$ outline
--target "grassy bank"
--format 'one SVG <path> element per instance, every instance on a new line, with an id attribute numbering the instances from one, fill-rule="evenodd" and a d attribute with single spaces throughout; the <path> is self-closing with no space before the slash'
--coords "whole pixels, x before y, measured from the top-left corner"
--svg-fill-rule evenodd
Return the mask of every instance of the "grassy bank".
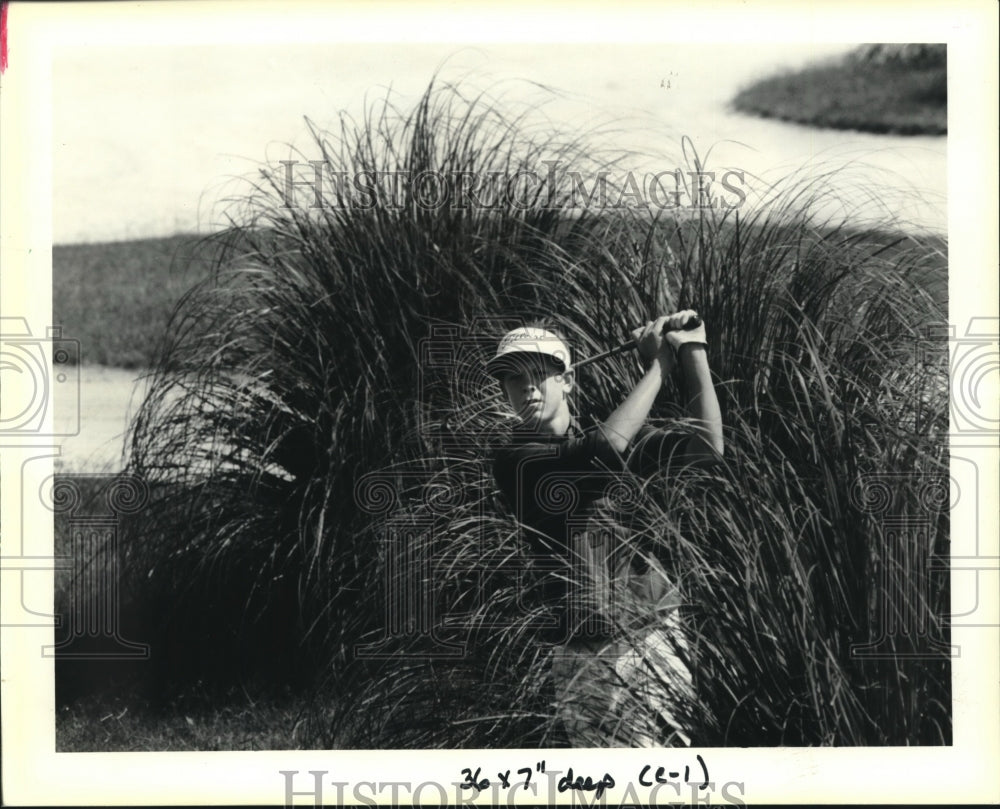
<path id="1" fill-rule="evenodd" d="M 80 340 L 82 362 L 129 369 L 143 369 L 154 365 L 172 312 L 184 294 L 212 274 L 214 242 L 195 236 L 172 236 L 128 241 L 75 245 L 55 245 L 53 256 L 53 310 L 55 323 L 63 327 L 65 336 Z M 943 258 L 927 267 L 922 278 L 913 278 L 915 284 L 927 290 L 941 303 L 947 300 L 947 268 Z M 907 241 L 889 230 L 858 233 L 874 246 L 885 248 L 888 254 L 905 252 Z"/>
<path id="2" fill-rule="evenodd" d="M 731 103 L 736 110 L 755 115 L 819 127 L 907 135 L 943 135 L 947 133 L 947 68 L 945 46 L 908 46 L 924 48 L 916 52 L 886 51 L 887 46 L 867 46 L 839 60 L 763 79 L 740 91 Z"/>
<path id="3" fill-rule="evenodd" d="M 548 747 L 565 741 L 547 687 L 539 621 L 552 606 L 534 599 L 517 525 L 498 503 L 487 463 L 491 447 L 510 431 L 499 389 L 481 370 L 501 331 L 542 315 L 566 332 L 581 357 L 617 344 L 632 326 L 659 312 L 695 307 L 708 325 L 710 359 L 726 425 L 726 463 L 655 481 L 628 505 L 629 553 L 653 553 L 667 568 L 686 602 L 682 633 L 698 691 L 676 711 L 699 746 L 948 744 L 950 737 L 950 661 L 938 653 L 915 658 L 917 636 L 889 637 L 881 658 L 853 654 L 879 634 L 876 616 L 889 605 L 946 640 L 947 577 L 935 577 L 920 594 L 906 586 L 928 553 L 941 553 L 948 540 L 948 513 L 938 496 L 947 466 L 947 351 L 926 339 L 926 328 L 946 320 L 946 245 L 937 237 L 893 234 L 892 221 L 866 232 L 809 215 L 816 184 L 793 182 L 767 210 L 711 209 L 654 217 L 632 210 L 580 211 L 567 199 L 508 198 L 491 207 L 422 206 L 411 189 L 391 206 L 346 198 L 314 210 L 283 206 L 278 172 L 247 196 L 237 230 L 221 236 L 213 283 L 201 284 L 174 312 L 152 371 L 151 392 L 132 430 L 132 473 L 147 482 L 150 501 L 123 526 L 122 595 L 152 646 L 152 692 L 163 707 L 197 693 L 219 707 L 244 690 L 265 704 L 286 693 L 317 696 L 306 744 L 347 748 Z M 515 177 L 555 157 L 562 171 L 599 172 L 587 143 L 555 133 L 525 133 L 492 105 L 444 87 L 430 89 L 417 109 L 401 112 L 386 104 L 335 132 L 314 132 L 316 149 L 339 171 L 389 176 Z M 634 356 L 619 356 L 585 371 L 576 394 L 575 411 L 585 425 L 607 417 L 637 377 Z M 924 526 L 897 555 L 881 522 L 884 515 Z M 681 380 L 674 380 L 655 407 L 659 424 L 677 415 Z M 624 621 L 623 637 L 642 650 L 642 637 Z M 679 693 L 667 677 L 659 686 L 666 695 Z"/>
<path id="4" fill-rule="evenodd" d="M 166 237 L 91 244 L 57 245 L 53 247 L 53 317 L 55 324 L 62 326 L 64 337 L 80 341 L 81 362 L 132 369 L 151 367 L 166 329 L 170 313 L 185 292 L 206 277 L 211 262 L 203 241 L 193 236 Z"/>

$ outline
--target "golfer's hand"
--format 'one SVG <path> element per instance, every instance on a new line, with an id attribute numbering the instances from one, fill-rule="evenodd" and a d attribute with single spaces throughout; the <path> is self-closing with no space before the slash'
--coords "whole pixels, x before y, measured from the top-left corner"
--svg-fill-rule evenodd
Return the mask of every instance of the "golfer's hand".
<path id="1" fill-rule="evenodd" d="M 689 344 L 707 345 L 707 335 L 703 321 L 693 329 L 684 329 L 691 319 L 697 317 L 697 313 L 692 310 L 685 310 L 666 317 L 666 327 L 665 340 L 673 349 L 678 350 L 683 346 Z"/>
<path id="2" fill-rule="evenodd" d="M 647 322 L 646 326 L 640 326 L 631 333 L 636 343 L 643 366 L 648 369 L 655 359 L 659 359 L 662 369 L 666 372 L 672 367 L 674 360 L 674 352 L 664 335 L 664 328 L 670 320 L 670 316 L 661 316 L 655 320 Z"/>

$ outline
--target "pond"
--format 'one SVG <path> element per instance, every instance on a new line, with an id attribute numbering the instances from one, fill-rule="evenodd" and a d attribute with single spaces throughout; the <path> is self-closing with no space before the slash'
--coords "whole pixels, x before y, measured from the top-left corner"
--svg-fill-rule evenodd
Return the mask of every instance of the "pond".
<path id="1" fill-rule="evenodd" d="M 145 386 L 139 371 L 90 365 L 77 368 L 79 384 L 55 386 L 54 426 L 57 434 L 64 434 L 74 430 L 78 411 L 80 428 L 77 433 L 61 440 L 61 454 L 54 459 L 55 472 L 117 472 L 122 466 L 125 434 L 131 417 L 135 414 L 144 394 Z"/>
<path id="2" fill-rule="evenodd" d="M 643 155 L 635 166 L 658 172 L 679 167 L 681 137 L 689 137 L 709 168 L 733 167 L 745 172 L 751 189 L 763 193 L 767 184 L 808 164 L 855 218 L 872 208 L 886 210 L 915 227 L 945 231 L 946 137 L 905 137 L 821 130 L 749 117 L 728 110 L 728 102 L 742 86 L 767 75 L 845 53 L 852 46 L 826 43 L 511 44 L 475 45 L 372 44 L 64 48 L 53 63 L 53 222 L 55 243 L 135 238 L 214 229 L 221 225 L 225 197 L 247 190 L 232 178 L 254 176 L 261 160 L 289 159 L 289 142 L 302 148 L 299 160 L 320 159 L 317 147 L 307 138 L 303 115 L 326 127 L 335 127 L 340 110 L 359 120 L 367 101 L 378 101 L 390 86 L 400 109 L 409 110 L 433 76 L 459 82 L 470 92 L 486 91 L 505 110 L 535 109 L 528 125 L 580 134 L 602 126 L 612 129 L 599 142 Z M 559 92 L 554 98 L 539 86 Z"/>

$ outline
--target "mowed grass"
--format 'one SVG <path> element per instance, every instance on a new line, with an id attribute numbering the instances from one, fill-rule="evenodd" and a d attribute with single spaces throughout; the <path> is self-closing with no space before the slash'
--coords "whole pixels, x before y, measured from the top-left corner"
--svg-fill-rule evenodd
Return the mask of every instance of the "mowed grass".
<path id="1" fill-rule="evenodd" d="M 172 310 L 184 293 L 208 275 L 210 263 L 203 240 L 191 235 L 88 244 L 58 245 L 53 246 L 53 323 L 63 328 L 63 337 L 80 341 L 81 364 L 113 366 L 130 369 L 145 368 L 152 364 Z"/>
<path id="2" fill-rule="evenodd" d="M 943 135 L 947 133 L 947 67 L 942 53 L 940 60 L 913 64 L 900 60 L 868 61 L 849 57 L 837 62 L 813 66 L 761 80 L 742 90 L 732 102 L 736 110 L 746 113 L 819 127 L 907 135 Z"/>
<path id="3" fill-rule="evenodd" d="M 212 250 L 203 238 L 191 235 L 174 236 L 89 244 L 53 246 L 53 320 L 62 327 L 64 337 L 81 341 L 81 363 L 142 370 L 153 364 L 173 309 L 193 286 L 211 276 Z M 947 270 L 943 261 L 914 282 L 941 302 L 947 301 Z M 900 237 L 895 232 L 865 233 L 874 244 L 884 244 L 889 252 L 899 251 Z"/>
<path id="4" fill-rule="evenodd" d="M 306 749 L 302 729 L 308 725 L 301 698 L 291 698 L 285 703 L 274 701 L 255 701 L 245 698 L 222 706 L 173 704 L 169 709 L 158 711 L 136 700 L 130 695 L 83 699 L 69 705 L 62 705 L 57 712 L 57 752 L 232 751 Z"/>

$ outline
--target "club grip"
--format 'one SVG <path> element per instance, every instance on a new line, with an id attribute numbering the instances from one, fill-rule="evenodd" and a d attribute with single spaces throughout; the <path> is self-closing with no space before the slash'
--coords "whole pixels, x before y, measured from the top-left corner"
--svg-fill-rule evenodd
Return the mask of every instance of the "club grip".
<path id="1" fill-rule="evenodd" d="M 702 325 L 702 321 L 699 316 L 695 315 L 687 321 L 687 323 L 680 329 L 668 329 L 665 327 L 660 334 L 665 334 L 670 331 L 690 331 L 696 329 Z"/>

